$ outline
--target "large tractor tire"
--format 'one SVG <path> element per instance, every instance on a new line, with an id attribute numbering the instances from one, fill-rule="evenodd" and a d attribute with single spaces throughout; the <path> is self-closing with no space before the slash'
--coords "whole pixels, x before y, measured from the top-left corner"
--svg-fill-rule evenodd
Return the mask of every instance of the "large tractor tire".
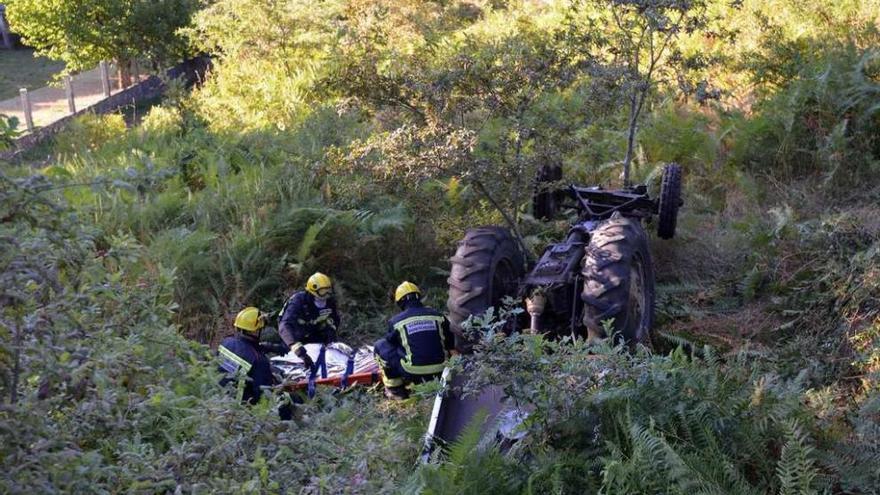
<path id="1" fill-rule="evenodd" d="M 593 339 L 610 337 L 605 326 L 610 323 L 610 332 L 632 346 L 639 344 L 650 346 L 654 312 L 654 273 L 648 247 L 647 235 L 638 219 L 615 216 L 601 223 L 593 232 L 582 263 L 584 315 L 583 320 L 588 332 L 588 338 Z"/>
<path id="2" fill-rule="evenodd" d="M 682 171 L 680 165 L 676 164 L 669 164 L 665 166 L 662 177 L 659 201 L 658 225 L 657 230 L 658 236 L 663 239 L 670 239 L 674 237 L 677 223 L 678 210 L 682 203 L 681 196 L 682 179 L 681 177 Z"/>
<path id="3" fill-rule="evenodd" d="M 471 344 L 465 336 L 461 325 L 472 315 L 482 315 L 489 307 L 500 307 L 502 301 L 505 296 L 515 296 L 524 275 L 524 261 L 523 254 L 514 238 L 507 229 L 499 227 L 482 227 L 468 230 L 464 238 L 459 244 L 455 254 L 451 259 L 451 271 L 448 280 L 449 288 L 447 308 L 452 331 L 456 336 L 456 348 L 462 352 L 470 351 Z"/>

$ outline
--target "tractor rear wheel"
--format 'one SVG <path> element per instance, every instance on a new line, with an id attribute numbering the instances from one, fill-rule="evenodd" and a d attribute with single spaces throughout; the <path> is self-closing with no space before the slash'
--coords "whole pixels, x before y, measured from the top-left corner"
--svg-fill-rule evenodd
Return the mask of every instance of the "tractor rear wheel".
<path id="1" fill-rule="evenodd" d="M 470 350 L 471 344 L 464 335 L 462 324 L 472 315 L 481 315 L 490 307 L 500 307 L 505 296 L 516 296 L 521 281 L 524 275 L 524 261 L 523 254 L 514 238 L 508 229 L 500 227 L 481 227 L 468 230 L 463 240 L 460 241 L 455 254 L 451 259 L 451 271 L 448 280 L 449 287 L 447 307 L 452 330 L 456 337 L 456 347 L 459 351 L 466 352 Z"/>
<path id="2" fill-rule="evenodd" d="M 665 166 L 662 177 L 660 194 L 659 199 L 658 225 L 657 232 L 659 237 L 663 239 L 672 239 L 676 230 L 678 211 L 681 204 L 682 171 L 680 165 L 676 164 L 669 164 Z"/>
<path id="3" fill-rule="evenodd" d="M 583 319 L 590 339 L 609 337 L 607 329 L 630 345 L 640 344 L 650 346 L 654 312 L 654 273 L 648 247 L 647 235 L 638 219 L 615 216 L 600 224 L 592 233 L 582 264 L 584 314 Z"/>

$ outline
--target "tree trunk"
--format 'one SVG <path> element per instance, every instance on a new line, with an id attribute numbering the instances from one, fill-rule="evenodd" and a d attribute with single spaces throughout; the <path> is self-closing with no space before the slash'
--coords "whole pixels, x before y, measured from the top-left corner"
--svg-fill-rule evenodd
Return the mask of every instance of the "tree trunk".
<path id="1" fill-rule="evenodd" d="M 477 189 L 502 216 L 510 228 L 522 250 L 525 256 L 531 258 L 530 252 L 528 249 L 520 232 L 517 224 L 513 217 L 496 201 L 482 183 L 480 180 L 472 180 Z"/>
<path id="2" fill-rule="evenodd" d="M 630 166 L 632 161 L 634 149 L 635 136 L 637 128 L 638 106 L 637 101 L 638 97 L 635 89 L 630 99 L 630 114 L 626 153 L 624 159 L 623 168 L 624 166 L 623 177 L 624 187 L 628 187 L 630 180 Z"/>
<path id="3" fill-rule="evenodd" d="M 122 90 L 132 85 L 131 61 L 126 59 L 116 60 L 117 69 L 118 73 L 118 89 Z"/>
<path id="4" fill-rule="evenodd" d="M 13 49 L 13 42 L 12 37 L 9 26 L 5 18 L 4 10 L 2 6 L 0 6 L 0 42 L 3 48 L 9 49 Z"/>

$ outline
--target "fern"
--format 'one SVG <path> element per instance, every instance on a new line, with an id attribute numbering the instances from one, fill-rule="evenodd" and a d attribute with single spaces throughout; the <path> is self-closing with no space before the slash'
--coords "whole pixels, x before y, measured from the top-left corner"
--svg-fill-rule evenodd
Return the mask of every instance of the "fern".
<path id="1" fill-rule="evenodd" d="M 482 438 L 482 430 L 488 416 L 487 411 L 481 410 L 474 416 L 456 440 L 447 448 L 447 464 L 460 467 L 467 464 L 470 457 L 476 450 Z"/>
<path id="2" fill-rule="evenodd" d="M 318 238 L 321 233 L 328 222 L 328 217 L 327 217 L 311 225 L 306 231 L 296 250 L 296 258 L 301 262 L 305 261 L 311 256 L 313 249 L 317 244 Z"/>
<path id="3" fill-rule="evenodd" d="M 392 208 L 385 209 L 379 212 L 368 210 L 358 210 L 354 212 L 354 216 L 358 223 L 359 229 L 363 232 L 372 235 L 381 235 L 391 230 L 402 230 L 413 222 L 407 210 L 403 204 L 399 204 Z"/>
<path id="4" fill-rule="evenodd" d="M 501 455 L 494 446 L 484 449 L 480 448 L 482 437 L 482 428 L 488 416 L 483 410 L 475 415 L 457 439 L 444 451 L 446 459 L 437 464 L 422 465 L 407 482 L 400 492 L 411 494 L 477 494 L 490 493 L 499 495 L 519 493 L 523 482 L 522 477 L 516 469 L 514 464 Z"/>
<path id="5" fill-rule="evenodd" d="M 790 420 L 783 423 L 786 442 L 782 448 L 780 457 L 776 470 L 777 475 L 780 486 L 779 491 L 780 495 L 807 495 L 816 493 L 812 487 L 813 481 L 818 475 L 813 457 L 814 451 L 813 447 L 808 444 L 807 439 L 796 420 Z"/>

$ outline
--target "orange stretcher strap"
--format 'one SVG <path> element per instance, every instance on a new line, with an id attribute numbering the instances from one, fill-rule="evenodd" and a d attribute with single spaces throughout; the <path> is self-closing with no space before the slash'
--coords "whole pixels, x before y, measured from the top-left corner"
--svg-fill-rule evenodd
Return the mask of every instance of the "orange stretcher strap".
<path id="1" fill-rule="evenodd" d="M 381 372 L 377 370 L 375 371 L 352 374 L 348 376 L 348 385 L 351 386 L 356 384 L 363 385 L 371 385 L 377 383 L 381 380 Z M 332 386 L 339 387 L 342 380 L 342 375 L 314 380 L 316 385 Z M 307 388 L 308 384 L 308 380 L 300 380 L 302 381 L 287 384 L 286 388 L 293 390 Z"/>

